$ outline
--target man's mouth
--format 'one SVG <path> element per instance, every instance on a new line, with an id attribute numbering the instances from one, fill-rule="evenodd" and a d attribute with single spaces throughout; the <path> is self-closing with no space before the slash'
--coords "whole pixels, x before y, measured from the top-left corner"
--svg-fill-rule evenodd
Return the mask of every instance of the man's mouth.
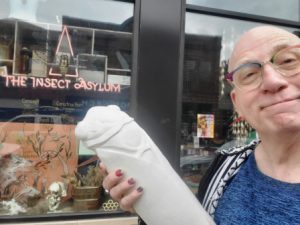
<path id="1" fill-rule="evenodd" d="M 279 104 L 291 102 L 297 100 L 299 100 L 300 98 L 298 95 L 297 97 L 282 99 L 284 100 L 275 101 L 261 106 L 260 109 L 263 110 L 267 108 L 269 108 L 273 106 L 279 105 Z"/>

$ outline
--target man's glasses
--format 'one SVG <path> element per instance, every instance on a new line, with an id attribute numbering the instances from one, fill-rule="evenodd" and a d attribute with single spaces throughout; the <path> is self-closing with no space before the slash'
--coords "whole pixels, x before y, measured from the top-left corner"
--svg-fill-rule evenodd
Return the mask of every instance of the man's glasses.
<path id="1" fill-rule="evenodd" d="M 263 77 L 263 67 L 266 63 L 270 63 L 276 71 L 277 70 L 283 77 L 289 77 L 294 76 L 300 73 L 300 44 L 294 46 L 290 46 L 279 51 L 272 57 L 270 61 L 264 62 L 254 61 L 248 62 L 239 66 L 231 72 L 225 75 L 225 78 L 236 87 L 244 91 L 249 91 L 254 89 L 258 87 L 262 83 Z"/>

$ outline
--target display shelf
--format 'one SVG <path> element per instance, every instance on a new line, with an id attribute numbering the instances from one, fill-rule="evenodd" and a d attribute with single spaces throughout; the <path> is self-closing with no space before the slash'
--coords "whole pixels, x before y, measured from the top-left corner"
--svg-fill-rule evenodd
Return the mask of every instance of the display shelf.
<path id="1" fill-rule="evenodd" d="M 14 54 L 14 58 L 13 75 L 34 75 L 36 71 L 32 71 L 32 67 L 36 65 L 36 57 L 33 61 L 33 52 L 39 51 L 40 52 L 46 52 L 47 34 L 47 25 L 43 24 L 33 24 L 25 22 L 16 21 L 16 31 L 14 49 L 15 50 Z M 41 75 L 43 74 L 38 73 Z"/>
<path id="2" fill-rule="evenodd" d="M 4 20 L 1 24 L 0 37 L 0 63 L 5 62 L 13 62 L 14 56 L 14 49 L 15 29 L 15 24 L 13 21 L 9 20 L 5 21 Z"/>
<path id="3" fill-rule="evenodd" d="M 0 63 L 3 62 L 9 62 L 13 63 L 15 61 L 11 59 L 1 59 L 0 57 Z"/>
<path id="4" fill-rule="evenodd" d="M 105 29 L 69 26 L 57 25 L 45 23 L 32 23 L 11 19 L 4 19 L 0 21 L 2 28 L 0 32 L 0 74 L 4 75 L 7 71 L 8 75 L 19 75 L 38 77 L 58 77 L 61 73 L 62 56 L 67 60 L 69 71 L 65 72 L 68 78 L 79 77 L 78 71 L 78 57 L 81 55 L 88 55 L 95 58 L 94 56 L 102 56 L 107 58 L 106 68 L 94 66 L 92 69 L 84 68 L 84 76 L 91 81 L 97 81 L 103 83 L 119 82 L 119 84 L 130 85 L 131 67 L 131 46 L 132 32 L 114 31 Z M 102 73 L 106 74 L 107 67 L 109 67 L 110 75 L 113 75 L 111 79 L 105 78 L 106 79 L 98 78 Z M 84 66 L 80 65 L 81 69 Z"/>

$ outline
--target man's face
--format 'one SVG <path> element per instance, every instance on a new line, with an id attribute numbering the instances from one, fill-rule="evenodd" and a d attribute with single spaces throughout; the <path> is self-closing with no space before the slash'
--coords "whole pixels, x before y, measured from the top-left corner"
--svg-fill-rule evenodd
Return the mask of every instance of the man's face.
<path id="1" fill-rule="evenodd" d="M 300 74 L 290 77 L 284 77 L 268 63 L 262 67 L 262 83 L 255 89 L 248 91 L 244 91 L 236 87 L 232 90 L 231 95 L 232 100 L 239 115 L 244 117 L 260 135 L 274 133 L 300 130 Z M 231 71 L 243 63 L 250 61 L 259 61 L 264 62 L 269 61 L 274 54 L 279 50 L 287 46 L 291 46 L 300 43 L 300 40 L 295 36 L 285 31 L 270 27 L 260 27 L 251 30 L 244 35 L 237 44 L 232 55 L 229 66 Z"/>

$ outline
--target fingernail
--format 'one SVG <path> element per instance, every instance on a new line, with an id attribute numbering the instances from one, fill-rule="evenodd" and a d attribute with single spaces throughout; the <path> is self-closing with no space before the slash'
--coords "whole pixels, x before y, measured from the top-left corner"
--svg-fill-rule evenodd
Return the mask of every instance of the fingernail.
<path id="1" fill-rule="evenodd" d="M 117 171 L 116 169 L 115 175 L 118 177 L 122 176 L 123 174 L 121 170 L 122 169 L 118 169 Z"/>
<path id="2" fill-rule="evenodd" d="M 128 181 L 128 184 L 131 185 L 135 184 L 135 180 L 132 178 L 131 177 Z"/>
<path id="3" fill-rule="evenodd" d="M 143 188 L 142 187 L 138 187 L 137 190 L 137 192 L 143 192 Z"/>

